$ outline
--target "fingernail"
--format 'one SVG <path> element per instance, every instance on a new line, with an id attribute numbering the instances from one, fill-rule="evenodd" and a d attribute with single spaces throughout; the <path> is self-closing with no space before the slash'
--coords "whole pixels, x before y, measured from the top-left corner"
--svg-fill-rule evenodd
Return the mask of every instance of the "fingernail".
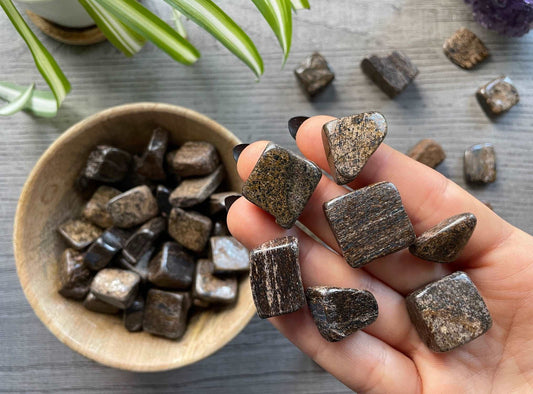
<path id="1" fill-rule="evenodd" d="M 240 145 L 236 145 L 233 149 L 233 155 L 235 162 L 237 162 L 239 157 L 242 152 L 249 144 L 238 144 Z"/>
<path id="2" fill-rule="evenodd" d="M 233 195 L 225 198 L 224 202 L 226 209 L 226 211 L 230 211 L 229 210 L 231 206 L 237 199 L 241 197 L 240 195 Z"/>
<path id="3" fill-rule="evenodd" d="M 290 135 L 295 139 L 296 139 L 296 135 L 300 126 L 310 117 L 302 116 L 292 117 L 288 122 L 288 127 Z"/>

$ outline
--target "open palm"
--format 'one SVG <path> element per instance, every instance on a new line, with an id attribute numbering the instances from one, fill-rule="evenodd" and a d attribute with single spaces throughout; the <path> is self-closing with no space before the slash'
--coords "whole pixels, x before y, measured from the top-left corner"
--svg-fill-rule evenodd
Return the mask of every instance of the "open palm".
<path id="1" fill-rule="evenodd" d="M 338 255 L 314 240 L 296 227 L 286 231 L 276 224 L 273 217 L 243 198 L 238 199 L 231 207 L 228 217 L 228 225 L 233 235 L 251 249 L 268 240 L 290 234 L 297 236 L 300 242 L 300 262 L 304 287 L 322 285 L 367 289 L 375 295 L 379 306 L 379 316 L 375 323 L 337 343 L 329 343 L 319 334 L 307 307 L 291 314 L 269 319 L 286 337 L 323 367 L 352 389 L 367 393 L 461 393 L 465 392 L 488 393 L 533 392 L 533 237 L 510 225 L 464 190 L 437 172 L 383 144 L 371 158 L 357 179 L 349 185 L 353 189 L 382 181 L 389 181 L 396 185 L 415 230 L 419 234 L 446 218 L 458 213 L 471 212 L 477 216 L 478 223 L 471 239 L 456 262 L 449 264 L 438 264 L 420 260 L 404 250 L 375 261 L 361 269 L 353 269 Z M 470 276 L 485 300 L 493 319 L 493 326 L 484 336 L 447 353 L 433 353 L 422 342 L 409 319 L 404 298 L 409 292 L 457 270 L 463 270 Z M 299 220 L 335 251 L 339 249 L 322 210 L 323 203 L 349 191 L 323 176 Z M 325 171 L 329 170 L 321 139 L 321 125 L 334 118 L 322 116 L 308 119 L 297 132 L 297 144 L 301 152 Z M 266 145 L 266 140 L 249 145 L 238 159 L 238 171 L 243 180 L 247 178 Z"/>

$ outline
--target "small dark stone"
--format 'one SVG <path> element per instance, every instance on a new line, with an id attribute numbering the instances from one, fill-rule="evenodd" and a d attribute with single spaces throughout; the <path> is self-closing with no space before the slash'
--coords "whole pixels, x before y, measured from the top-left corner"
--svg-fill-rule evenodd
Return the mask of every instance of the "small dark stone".
<path id="1" fill-rule="evenodd" d="M 83 300 L 89 291 L 93 275 L 85 266 L 83 263 L 83 256 L 78 252 L 72 249 L 68 248 L 63 253 L 58 267 L 59 279 L 59 293 L 66 298 L 71 298 L 77 300 Z"/>
<path id="2" fill-rule="evenodd" d="M 476 96 L 481 106 L 489 116 L 497 116 L 506 112 L 519 102 L 519 95 L 517 90 L 510 78 L 505 76 L 500 76 L 478 89 Z"/>
<path id="3" fill-rule="evenodd" d="M 138 332 L 142 330 L 145 302 L 143 296 L 138 296 L 130 306 L 124 310 L 123 315 L 123 322 L 126 329 L 130 332 Z"/>
<path id="4" fill-rule="evenodd" d="M 206 176 L 194 178 L 189 178 L 182 181 L 174 191 L 170 194 L 170 203 L 175 207 L 184 208 L 199 204 L 206 200 L 217 188 L 221 183 L 224 178 L 224 170 L 223 166 L 219 166 L 214 172 Z"/>
<path id="5" fill-rule="evenodd" d="M 148 221 L 130 236 L 124 245 L 122 253 L 125 258 L 132 264 L 136 264 L 145 253 L 154 247 L 154 243 L 158 238 L 166 229 L 166 220 L 161 217 L 157 217 Z"/>
<path id="6" fill-rule="evenodd" d="M 219 221 L 214 222 L 212 231 L 211 235 L 214 236 L 227 236 L 231 235 L 227 226 L 226 222 L 221 220 L 217 220 Z"/>
<path id="7" fill-rule="evenodd" d="M 445 55 L 455 64 L 465 69 L 470 69 L 482 61 L 489 56 L 489 51 L 481 40 L 471 31 L 463 27 L 458 30 L 449 38 L 445 42 L 443 48 Z"/>
<path id="8" fill-rule="evenodd" d="M 129 270 L 135 272 L 140 276 L 141 280 L 141 284 L 145 284 L 148 280 L 148 266 L 155 248 L 152 248 L 146 252 L 138 261 L 135 265 L 129 262 L 125 257 L 121 256 L 117 259 L 117 266 L 123 269 Z"/>
<path id="9" fill-rule="evenodd" d="M 175 153 L 172 157 L 171 165 L 174 171 L 181 176 L 185 177 L 196 176 L 204 176 L 210 174 L 217 168 L 220 163 L 220 159 L 217 150 L 211 143 L 200 141 L 190 141 L 183 144 Z"/>
<path id="10" fill-rule="evenodd" d="M 140 279 L 139 275 L 134 272 L 126 270 L 110 268 L 106 268 L 98 272 L 91 283 L 91 293 L 103 301 L 122 309 L 129 307 L 133 302 L 137 295 L 139 287 Z"/>
<path id="11" fill-rule="evenodd" d="M 100 227 L 105 228 L 111 227 L 113 224 L 111 217 L 107 210 L 107 203 L 113 198 L 122 193 L 118 190 L 108 186 L 100 186 L 95 192 L 85 206 L 82 212 L 82 216 L 94 224 Z"/>
<path id="12" fill-rule="evenodd" d="M 462 250 L 466 245 L 474 230 L 477 222 L 475 215 L 470 213 L 463 213 L 449 218 L 443 221 L 421 234 L 409 248 L 409 250 L 413 255 L 426 260 L 441 263 L 447 263 L 455 261 Z"/>
<path id="13" fill-rule="evenodd" d="M 288 150 L 270 142 L 266 147 L 247 180 L 244 184 L 242 190 L 243 196 L 253 203 L 274 216 L 278 224 L 286 229 L 293 226 L 304 209 L 308 201 L 319 182 L 322 176 L 321 170 L 313 163 L 296 155 Z"/>
<path id="14" fill-rule="evenodd" d="M 170 196 L 170 191 L 166 186 L 162 185 L 158 185 L 156 191 L 156 199 L 161 215 L 167 218 L 169 214 L 172 207 L 169 200 Z"/>
<path id="15" fill-rule="evenodd" d="M 357 190 L 324 203 L 324 211 L 336 239 L 346 260 L 352 267 L 357 268 L 369 263 L 375 259 L 392 253 L 407 247 L 415 241 L 415 234 L 410 221 L 404 209 L 399 192 L 393 184 L 388 182 L 381 182 Z"/>
<path id="16" fill-rule="evenodd" d="M 96 149 L 91 152 L 87 160 L 86 166 L 82 174 L 86 178 L 102 182 L 110 183 L 122 180 L 130 168 L 131 156 L 128 152 L 120 149 L 105 145 L 96 146 Z"/>
<path id="17" fill-rule="evenodd" d="M 104 232 L 88 249 L 84 256 L 84 263 L 89 269 L 97 271 L 102 269 L 108 265 L 116 254 L 121 250 L 126 241 L 129 237 L 130 233 L 122 229 L 112 227 Z"/>
<path id="18" fill-rule="evenodd" d="M 212 222 L 210 218 L 193 211 L 185 211 L 179 208 L 174 208 L 171 212 L 168 224 L 168 232 L 177 242 L 189 249 L 196 252 L 200 252 L 204 249 L 212 229 Z"/>
<path id="19" fill-rule="evenodd" d="M 87 295 L 87 296 L 83 302 L 84 307 L 89 310 L 98 313 L 116 315 L 120 310 L 120 308 L 103 301 L 95 297 L 95 295 L 90 292 Z"/>
<path id="20" fill-rule="evenodd" d="M 497 173 L 496 168 L 496 156 L 494 147 L 491 143 L 475 144 L 466 150 L 464 156 L 464 173 L 467 182 L 476 183 L 490 183 L 495 181 Z"/>
<path id="21" fill-rule="evenodd" d="M 264 319 L 297 311 L 305 305 L 306 300 L 301 278 L 299 262 L 299 248 L 297 238 L 289 236 L 266 242 L 250 252 L 250 277 L 252 293 L 259 317 Z"/>
<path id="22" fill-rule="evenodd" d="M 416 145 L 411 148 L 407 154 L 407 156 L 432 168 L 435 168 L 439 164 L 446 158 L 446 154 L 440 144 L 435 141 L 431 139 L 421 139 Z"/>
<path id="23" fill-rule="evenodd" d="M 150 261 L 149 265 L 148 280 L 155 285 L 160 287 L 172 289 L 180 289 L 184 290 L 189 288 L 192 282 L 195 266 L 194 259 L 188 254 L 177 244 L 173 242 L 166 242 L 163 246 L 161 251 Z"/>
<path id="24" fill-rule="evenodd" d="M 189 293 L 181 292 L 172 292 L 155 289 L 151 289 L 148 293 L 145 308 L 143 322 L 143 330 L 152 334 L 172 339 L 178 339 L 182 337 L 186 330 L 187 316 L 191 301 Z"/>
<path id="25" fill-rule="evenodd" d="M 341 340 L 358 330 L 363 328 L 373 323 L 378 318 L 378 305 L 376 300 L 370 291 L 345 288 L 319 286 L 317 287 L 311 287 L 306 289 L 306 296 L 310 311 L 321 335 L 327 340 L 331 342 L 336 342 Z"/>
<path id="26" fill-rule="evenodd" d="M 465 344 L 484 334 L 492 326 L 492 319 L 483 299 L 468 275 L 463 272 L 458 271 L 409 294 L 406 299 L 407 309 L 411 319 L 421 338 L 432 351 L 439 352 L 445 352 Z"/>
<path id="27" fill-rule="evenodd" d="M 322 130 L 322 139 L 332 176 L 336 183 L 343 185 L 353 181 L 364 167 L 370 157 L 377 149 L 387 134 L 387 123 L 383 115 L 378 112 L 369 112 L 333 120 L 324 124 Z"/>
<path id="28" fill-rule="evenodd" d="M 235 303 L 237 296 L 238 286 L 237 279 L 234 277 L 219 278 L 213 275 L 214 264 L 210 260 L 200 259 L 197 263 L 193 291 L 193 296 L 197 299 L 211 304 L 226 304 Z"/>
<path id="29" fill-rule="evenodd" d="M 233 196 L 239 196 L 239 194 L 232 191 L 227 191 L 229 192 L 224 192 L 214 193 L 210 196 L 209 201 L 209 209 L 211 214 L 214 215 L 226 211 L 225 201 L 226 197 Z"/>
<path id="30" fill-rule="evenodd" d="M 294 71 L 295 74 L 300 84 L 304 90 L 311 98 L 322 91 L 334 80 L 335 76 L 333 72 L 330 68 L 325 58 L 317 52 L 315 52 L 304 60 Z"/>
<path id="31" fill-rule="evenodd" d="M 210 238 L 209 256 L 214 265 L 214 272 L 218 274 L 235 273 L 249 270 L 249 255 L 248 251 L 241 243 L 231 236 L 216 236 Z"/>
<path id="32" fill-rule="evenodd" d="M 86 220 L 71 219 L 61 224 L 58 229 L 59 233 L 63 236 L 70 246 L 77 250 L 81 250 L 85 248 L 97 239 L 102 234 L 102 230 Z"/>
<path id="33" fill-rule="evenodd" d="M 107 209 L 110 214 L 115 226 L 123 228 L 127 228 L 141 224 L 154 217 L 158 214 L 158 206 L 156 200 L 148 186 L 138 186 L 119 195 L 110 200 L 107 205 Z"/>
<path id="34" fill-rule="evenodd" d="M 167 131 L 161 128 L 157 128 L 153 132 L 149 143 L 141 158 L 136 161 L 136 171 L 149 179 L 156 180 L 162 180 L 166 178 L 166 175 L 163 166 L 164 159 L 167 148 L 169 135 Z"/>

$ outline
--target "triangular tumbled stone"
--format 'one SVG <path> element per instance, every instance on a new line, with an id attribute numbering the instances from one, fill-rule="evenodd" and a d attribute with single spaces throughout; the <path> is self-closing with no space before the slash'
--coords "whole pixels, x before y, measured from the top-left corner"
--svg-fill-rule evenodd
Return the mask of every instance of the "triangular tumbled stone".
<path id="1" fill-rule="evenodd" d="M 473 232 L 477 222 L 476 216 L 471 213 L 463 213 L 449 218 L 441 222 L 418 237 L 415 242 L 409 249 L 412 254 L 420 258 L 430 261 L 441 263 L 446 263 L 454 261 L 465 246 L 470 238 Z"/>
<path id="2" fill-rule="evenodd" d="M 331 121 L 323 125 L 322 138 L 332 176 L 338 184 L 346 184 L 355 179 L 370 157 L 377 149 L 387 134 L 387 124 L 383 115 L 377 112 L 368 112 Z"/>

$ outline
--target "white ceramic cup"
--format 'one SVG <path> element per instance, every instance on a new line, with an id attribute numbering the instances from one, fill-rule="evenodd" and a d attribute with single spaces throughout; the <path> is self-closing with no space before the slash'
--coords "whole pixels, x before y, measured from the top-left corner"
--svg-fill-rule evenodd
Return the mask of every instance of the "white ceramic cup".
<path id="1" fill-rule="evenodd" d="M 16 0 L 21 6 L 50 21 L 62 26 L 76 28 L 82 28 L 94 25 L 95 23 L 89 15 L 77 0 Z"/>

